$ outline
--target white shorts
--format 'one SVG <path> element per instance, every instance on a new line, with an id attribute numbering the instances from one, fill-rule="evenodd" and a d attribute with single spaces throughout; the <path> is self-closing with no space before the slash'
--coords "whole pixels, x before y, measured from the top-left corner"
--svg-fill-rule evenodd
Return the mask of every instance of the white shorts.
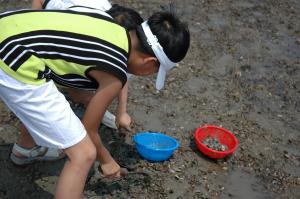
<path id="1" fill-rule="evenodd" d="M 54 9 L 65 10 L 73 6 L 81 6 L 93 8 L 98 9 L 103 11 L 107 11 L 108 10 L 112 7 L 109 1 L 107 0 L 49 0 L 44 2 L 47 4 L 43 6 L 45 6 L 45 9 Z"/>
<path id="2" fill-rule="evenodd" d="M 64 95 L 59 92 L 54 83 L 50 81 L 40 86 L 25 84 L 16 80 L 8 75 L 0 68 L 0 97 L 8 107 L 22 122 L 26 127 L 33 138 L 37 145 L 54 148 L 64 149 L 73 146 L 82 140 L 86 135 L 86 130 L 78 117 L 73 112 L 69 104 Z"/>

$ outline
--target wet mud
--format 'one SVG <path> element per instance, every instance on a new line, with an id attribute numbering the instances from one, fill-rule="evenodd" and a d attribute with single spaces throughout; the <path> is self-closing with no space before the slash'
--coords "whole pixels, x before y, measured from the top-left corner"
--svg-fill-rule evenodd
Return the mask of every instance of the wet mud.
<path id="1" fill-rule="evenodd" d="M 188 22 L 191 34 L 191 48 L 186 58 L 170 73 L 164 90 L 158 93 L 154 88 L 155 76 L 144 78 L 135 77 L 130 80 L 128 111 L 135 121 L 133 132 L 123 135 L 102 125 L 99 131 L 105 143 L 119 163 L 130 171 L 127 175 L 119 179 L 104 179 L 95 168 L 91 170 L 85 189 L 84 198 L 197 198 L 221 199 L 238 198 L 280 198 L 295 199 L 300 198 L 300 37 L 300 2 L 296 0 L 277 1 L 273 0 L 260 1 L 256 0 L 240 1 L 226 0 L 174 0 L 177 11 L 183 19 Z M 9 159 L 10 150 L 18 135 L 18 119 L 0 102 L 0 198 L 52 198 L 56 181 L 63 166 L 64 160 L 53 162 L 41 162 L 23 168 L 14 166 Z M 206 157 L 197 150 L 193 138 L 195 129 L 205 124 L 211 124 L 221 126 L 233 132 L 239 140 L 239 146 L 236 152 L 228 158 L 216 161 Z M 140 157 L 136 152 L 132 138 L 138 131 L 160 131 L 172 136 L 180 141 L 180 147 L 169 160 L 159 163 L 148 162 Z M 156 11 L 164 1 L 124 0 L 114 2 L 133 7 L 146 17 L 154 10 Z M 6 10 L 29 7 L 30 1 L 0 0 L 0 10 Z M 109 109 L 114 111 L 114 104 Z"/>

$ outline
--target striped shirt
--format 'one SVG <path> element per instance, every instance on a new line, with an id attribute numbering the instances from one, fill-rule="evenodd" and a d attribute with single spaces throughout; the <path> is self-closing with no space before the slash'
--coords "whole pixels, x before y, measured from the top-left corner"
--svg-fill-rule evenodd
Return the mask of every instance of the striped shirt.
<path id="1" fill-rule="evenodd" d="M 18 10 L 20 11 L 7 12 L 0 15 L 0 67 L 9 75 L 22 82 L 30 84 L 39 85 L 50 79 L 54 80 L 58 84 L 63 86 L 91 90 L 97 89 L 99 85 L 95 80 L 87 75 L 87 72 L 91 70 L 99 70 L 107 72 L 115 76 L 124 84 L 127 82 L 127 64 L 130 48 L 130 41 L 129 36 L 125 29 L 120 26 L 107 16 L 96 13 L 77 12 L 69 10 L 68 11 L 46 10 Z"/>

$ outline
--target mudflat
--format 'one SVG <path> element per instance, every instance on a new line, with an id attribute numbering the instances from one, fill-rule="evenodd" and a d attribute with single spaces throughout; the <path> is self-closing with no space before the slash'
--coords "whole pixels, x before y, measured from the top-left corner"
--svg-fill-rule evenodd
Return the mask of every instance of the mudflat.
<path id="1" fill-rule="evenodd" d="M 105 143 L 119 163 L 128 169 L 129 173 L 121 179 L 103 179 L 95 169 L 91 170 L 85 189 L 84 198 L 171 198 L 218 198 L 223 199 L 284 198 L 295 199 L 300 198 L 300 44 L 300 1 L 296 0 L 277 1 L 273 0 L 241 0 L 237 1 L 203 0 L 173 0 L 179 15 L 189 24 L 191 35 L 191 47 L 187 56 L 169 75 L 164 91 L 156 92 L 154 87 L 155 75 L 148 78 L 130 78 L 128 110 L 136 123 L 133 131 L 123 136 L 118 132 L 102 126 L 99 131 Z M 0 101 L 0 198 L 24 198 L 36 199 L 52 198 L 56 181 L 65 161 L 37 163 L 26 167 L 15 167 L 9 159 L 10 150 L 18 135 L 18 120 Z M 205 124 L 211 124 L 221 126 L 233 132 L 239 141 L 239 147 L 233 155 L 225 159 L 216 161 L 208 159 L 197 150 L 193 137 L 195 129 Z M 138 131 L 159 131 L 175 137 L 181 143 L 180 147 L 169 160 L 158 163 L 151 163 L 141 158 L 136 152 L 132 138 Z M 135 8 L 146 18 L 151 12 L 160 10 L 160 5 L 165 5 L 166 1 L 158 0 L 153 1 L 139 0 L 118 1 L 113 2 Z M 29 7 L 31 2 L 22 0 L 0 0 L 0 10 L 3 11 Z M 75 111 L 80 112 L 77 105 L 73 105 Z M 114 112 L 114 104 L 109 108 Z"/>

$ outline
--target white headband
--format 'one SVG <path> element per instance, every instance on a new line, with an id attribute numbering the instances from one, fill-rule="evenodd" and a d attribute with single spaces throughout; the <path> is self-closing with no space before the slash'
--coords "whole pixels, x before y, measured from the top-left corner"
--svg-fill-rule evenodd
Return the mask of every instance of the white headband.
<path id="1" fill-rule="evenodd" d="M 164 51 L 163 48 L 158 41 L 157 37 L 154 35 L 153 34 L 147 22 L 148 21 L 146 21 L 141 24 L 141 26 L 147 38 L 148 45 L 149 44 L 150 45 L 157 59 L 159 60 L 160 64 L 159 70 L 157 75 L 156 84 L 156 89 L 160 90 L 163 88 L 165 80 L 166 74 L 170 69 L 176 66 L 176 63 L 172 62 L 167 56 Z"/>

